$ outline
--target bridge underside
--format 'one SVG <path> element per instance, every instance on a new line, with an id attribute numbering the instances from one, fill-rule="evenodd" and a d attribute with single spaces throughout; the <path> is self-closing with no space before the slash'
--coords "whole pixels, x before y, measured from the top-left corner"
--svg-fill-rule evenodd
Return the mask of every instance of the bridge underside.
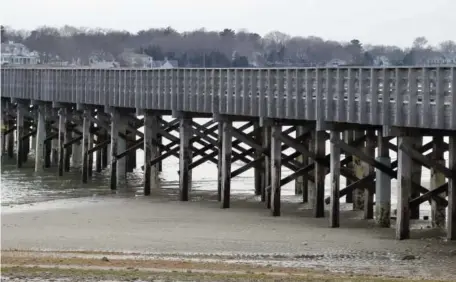
<path id="1" fill-rule="evenodd" d="M 221 208 L 230 208 L 231 180 L 250 169 L 254 170 L 254 185 L 251 192 L 257 195 L 274 216 L 281 216 L 281 187 L 294 181 L 296 194 L 302 195 L 302 202 L 311 204 L 314 217 L 329 217 L 329 227 L 339 227 L 340 209 L 340 198 L 346 196 L 346 201 L 353 204 L 353 210 L 362 210 L 364 219 L 374 219 L 378 226 L 389 227 L 395 222 L 397 240 L 410 238 L 410 220 L 420 218 L 420 205 L 427 202 L 432 205 L 431 220 L 433 227 L 446 229 L 447 239 L 456 240 L 456 135 L 453 131 L 395 127 L 327 122 L 318 124 L 314 121 L 217 114 L 204 114 L 192 112 L 159 110 L 137 110 L 130 108 L 108 107 L 81 104 L 61 103 L 2 98 L 2 153 L 16 160 L 18 169 L 27 161 L 31 146 L 35 151 L 35 170 L 39 171 L 57 165 L 59 177 L 74 169 L 81 170 L 81 182 L 88 183 L 94 173 L 110 170 L 110 188 L 116 190 L 125 183 L 127 173 L 132 172 L 136 164 L 136 150 L 144 150 L 143 168 L 144 172 L 143 191 L 145 196 L 160 187 L 159 173 L 163 168 L 162 161 L 172 156 L 179 159 L 179 196 L 181 201 L 187 201 L 191 198 L 192 170 L 208 161 L 218 167 L 218 198 Z M 391 179 L 397 179 L 397 211 L 391 211 Z M 422 187 L 422 167 L 431 170 L 430 188 Z M 325 180 L 329 176 L 330 194 L 325 196 Z M 243 165 L 234 170 L 230 165 L 240 161 Z M 423 136 L 433 137 L 431 142 L 423 144 Z M 397 152 L 397 160 L 391 160 L 390 152 Z M 341 188 L 340 181 L 341 177 L 345 178 L 347 185 Z M 444 154 L 449 154 L 449 163 L 445 163 Z M 288 169 L 289 175 L 283 175 L 283 167 Z M 329 142 L 330 151 L 326 152 L 326 143 Z"/>

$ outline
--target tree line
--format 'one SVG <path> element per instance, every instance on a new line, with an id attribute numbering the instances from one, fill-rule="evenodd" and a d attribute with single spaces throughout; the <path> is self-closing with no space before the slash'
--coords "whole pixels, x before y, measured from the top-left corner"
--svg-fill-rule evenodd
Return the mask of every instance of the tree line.
<path id="1" fill-rule="evenodd" d="M 153 28 L 132 33 L 127 31 L 100 29 L 79 28 L 68 26 L 57 28 L 46 26 L 24 31 L 2 26 L 1 31 L 2 42 L 11 41 L 22 43 L 30 49 L 40 53 L 42 62 L 45 63 L 54 58 L 70 62 L 78 60 L 83 64 L 88 64 L 89 58 L 95 54 L 106 59 L 116 60 L 123 64 L 120 54 L 126 50 L 151 56 L 155 60 L 177 60 L 180 67 L 236 67 L 259 66 L 323 66 L 334 60 L 340 60 L 349 65 L 370 65 L 379 64 L 378 58 L 387 59 L 391 65 L 410 65 L 423 64 L 430 58 L 450 56 L 456 56 L 456 43 L 450 40 L 442 42 L 437 46 L 431 46 L 425 37 L 417 37 L 407 49 L 396 46 L 366 44 L 354 39 L 349 42 L 339 42 L 314 36 L 303 37 L 290 35 L 277 31 L 273 31 L 263 36 L 246 30 L 235 31 L 228 28 L 221 31 L 209 31 L 205 29 L 201 29 L 188 32 L 179 32 L 170 27 L 164 28 Z"/>

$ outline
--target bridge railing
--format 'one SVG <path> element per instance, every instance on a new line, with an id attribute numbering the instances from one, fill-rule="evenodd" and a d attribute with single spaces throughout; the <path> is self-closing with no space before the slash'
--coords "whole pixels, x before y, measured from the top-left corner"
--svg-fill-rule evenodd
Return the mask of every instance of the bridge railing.
<path id="1" fill-rule="evenodd" d="M 1 71 L 2 85 L 2 97 L 10 97 L 36 100 L 105 105 L 123 107 L 164 110 L 174 110 L 276 118 L 316 120 L 381 125 L 388 125 L 456 130 L 456 66 L 415 68 L 406 67 L 396 68 L 323 68 L 263 69 L 259 68 L 235 69 L 106 69 L 80 68 L 6 68 Z"/>

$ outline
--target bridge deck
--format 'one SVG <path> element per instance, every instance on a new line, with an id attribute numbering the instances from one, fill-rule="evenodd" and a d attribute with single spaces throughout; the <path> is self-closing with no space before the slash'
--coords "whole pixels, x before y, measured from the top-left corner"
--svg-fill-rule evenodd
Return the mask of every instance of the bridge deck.
<path id="1" fill-rule="evenodd" d="M 145 109 L 168 110 L 288 119 L 308 120 L 392 126 L 456 130 L 456 66 L 415 68 L 410 67 L 390 68 L 334 68 L 216 69 L 105 69 L 81 68 L 6 68 L 1 71 L 1 96 L 24 99 L 87 104 Z"/>

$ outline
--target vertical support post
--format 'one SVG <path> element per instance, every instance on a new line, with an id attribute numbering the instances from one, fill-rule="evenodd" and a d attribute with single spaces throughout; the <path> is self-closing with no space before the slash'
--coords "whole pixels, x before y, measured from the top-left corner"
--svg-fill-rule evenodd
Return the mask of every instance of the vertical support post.
<path id="1" fill-rule="evenodd" d="M 308 178 L 306 173 L 305 175 L 297 177 L 295 181 L 295 194 L 297 195 L 302 194 L 303 199 L 303 203 L 307 203 L 308 201 Z M 297 161 L 301 162 L 303 166 L 307 166 L 309 162 L 308 161 L 308 157 L 302 155 L 297 156 Z M 299 137 L 304 133 L 304 127 L 302 126 L 297 126 L 296 129 L 296 136 Z M 308 139 L 303 140 L 305 141 L 299 142 L 307 147 L 308 147 Z"/>
<path id="2" fill-rule="evenodd" d="M 449 168 L 452 172 L 452 178 L 448 178 L 448 206 L 447 227 L 447 240 L 456 240 L 456 136 L 449 136 Z"/>
<path id="3" fill-rule="evenodd" d="M 93 161 L 94 153 L 92 152 L 93 153 L 88 153 L 88 161 L 87 170 L 88 178 L 91 178 L 93 174 Z M 91 133 L 94 126 L 94 123 L 91 122 L 89 127 L 88 146 L 87 151 L 93 148 L 94 144 L 94 135 Z"/>
<path id="4" fill-rule="evenodd" d="M 81 156 L 82 158 L 82 143 L 80 140 L 72 145 L 72 166 L 75 167 L 81 167 L 82 163 Z M 73 133 L 73 138 L 79 137 L 79 134 L 75 133 Z M 82 131 L 82 127 L 80 126 L 79 126 L 76 128 L 80 131 Z"/>
<path id="5" fill-rule="evenodd" d="M 46 125 L 45 124 L 45 112 L 44 105 L 39 105 L 37 111 L 38 111 L 37 120 L 37 127 L 35 153 L 35 172 L 38 172 L 43 170 L 44 166 L 44 152 L 45 129 Z"/>
<path id="6" fill-rule="evenodd" d="M 221 207 L 225 209 L 230 207 L 230 196 L 231 166 L 232 144 L 232 122 L 225 120 L 221 123 L 223 124 L 222 147 L 222 180 Z"/>
<path id="7" fill-rule="evenodd" d="M 412 180 L 414 183 L 421 184 L 422 172 L 422 165 L 418 162 L 412 159 Z M 413 207 L 411 207 L 410 213 L 411 219 L 419 219 L 420 215 L 420 207 L 421 206 L 417 205 Z M 418 137 L 413 137 L 413 148 L 415 149 L 419 149 L 422 145 L 423 139 L 421 136 L 416 136 Z M 420 193 L 413 188 L 412 187 L 411 195 L 411 199 L 415 198 L 420 196 Z M 442 158 L 443 160 L 443 156 L 442 154 Z"/>
<path id="8" fill-rule="evenodd" d="M 330 213 L 329 223 L 330 227 L 335 228 L 340 226 L 340 173 L 340 148 L 332 142 L 330 142 L 330 169 L 331 185 L 330 208 Z M 340 132 L 336 131 L 331 131 L 330 136 L 331 140 L 335 139 L 338 140 L 340 139 Z"/>
<path id="9" fill-rule="evenodd" d="M 99 148 L 96 152 L 96 162 L 95 166 L 96 168 L 96 172 L 100 173 L 102 170 L 102 148 Z M 99 144 L 105 140 L 105 135 L 101 132 L 103 131 L 99 130 L 99 135 L 97 136 L 97 140 L 98 144 Z"/>
<path id="10" fill-rule="evenodd" d="M 218 192 L 217 197 L 218 201 L 220 202 L 222 198 L 222 184 L 223 180 L 222 179 L 223 175 L 222 171 L 223 171 L 222 165 L 223 161 L 223 133 L 223 122 L 219 121 L 218 124 L 218 174 L 218 179 L 217 183 L 218 187 L 217 192 Z"/>
<path id="11" fill-rule="evenodd" d="M 162 145 L 163 143 L 163 137 L 161 135 L 157 135 L 157 140 L 158 144 Z M 158 172 L 162 172 L 162 166 L 163 162 L 164 161 L 160 160 L 157 165 L 158 165 Z M 163 153 L 162 150 L 164 150 L 160 147 L 158 147 L 158 156 L 162 154 Z"/>
<path id="12" fill-rule="evenodd" d="M 264 173 L 263 188 L 262 201 L 264 200 L 266 202 L 266 206 L 268 209 L 271 208 L 271 190 L 266 188 L 270 187 L 271 181 L 271 160 L 269 156 L 265 156 L 264 161 Z M 271 137 L 271 127 L 267 121 L 263 126 L 263 150 L 266 151 L 270 151 Z"/>
<path id="13" fill-rule="evenodd" d="M 52 144 L 52 140 L 47 140 L 47 142 L 45 142 L 44 149 L 44 167 L 46 168 L 50 168 L 51 166 L 51 158 Z M 49 138 L 52 133 L 52 128 L 50 122 L 46 121 L 45 124 L 45 131 L 46 139 Z M 50 114 L 51 112 L 47 107 L 46 111 L 46 115 Z"/>
<path id="14" fill-rule="evenodd" d="M 54 138 L 48 142 L 50 142 L 51 149 L 50 158 L 51 162 L 51 166 L 58 166 L 59 158 L 58 154 L 59 150 L 59 137 L 55 138 Z"/>
<path id="15" fill-rule="evenodd" d="M 70 163 L 72 154 L 72 150 L 73 146 L 71 145 L 69 146 L 67 146 L 64 150 L 64 170 L 65 172 L 69 172 L 70 170 Z M 67 121 L 65 125 L 65 126 L 64 142 L 62 143 L 67 144 L 72 138 L 71 124 L 69 121 L 70 119 L 68 111 L 66 113 Z"/>
<path id="16" fill-rule="evenodd" d="M 26 137 L 28 138 L 23 139 L 23 143 L 22 148 L 23 148 L 22 159 L 22 163 L 26 163 L 28 159 L 28 156 L 30 152 L 30 137 Z M 30 123 L 24 121 L 24 130 L 23 134 L 26 135 L 30 133 Z"/>
<path id="17" fill-rule="evenodd" d="M 435 201 L 431 199 L 431 223 L 432 227 L 437 228 L 445 228 L 445 207 L 440 205 Z M 433 144 L 432 159 L 436 162 L 441 163 L 439 164 L 445 165 L 443 145 L 443 136 L 434 136 L 433 139 Z M 445 176 L 439 171 L 432 167 L 431 170 L 431 180 L 430 187 L 431 185 L 431 190 L 435 189 L 441 185 L 445 184 Z M 446 196 L 444 192 L 438 195 L 444 198 Z"/>
<path id="18" fill-rule="evenodd" d="M 313 200 L 314 204 L 313 205 L 313 209 L 314 217 L 318 218 L 320 217 L 324 217 L 324 195 L 325 181 L 326 169 L 324 165 L 320 162 L 316 161 L 315 168 L 315 192 Z M 315 149 L 315 154 L 317 159 L 324 159 L 325 155 L 325 131 L 315 131 L 315 144 L 314 142 Z"/>
<path id="19" fill-rule="evenodd" d="M 191 144 L 190 140 L 192 136 L 193 131 L 192 126 L 192 119 L 188 117 L 182 117 L 180 120 L 180 141 L 179 164 L 180 196 L 180 201 L 189 201 L 189 192 L 191 189 L 192 176 L 189 167 L 191 163 L 192 159 Z"/>
<path id="20" fill-rule="evenodd" d="M 7 154 L 10 159 L 14 158 L 14 146 L 15 140 L 14 142 L 15 137 L 14 136 L 14 132 L 10 132 L 7 137 Z M 11 118 L 8 122 L 8 129 L 12 129 L 14 126 L 14 120 L 12 119 Z M 16 129 L 17 131 L 17 128 Z"/>
<path id="21" fill-rule="evenodd" d="M 151 189 L 158 188 L 159 181 L 158 176 L 158 169 L 157 164 L 153 166 L 150 165 L 150 161 L 158 156 L 158 147 L 153 141 L 157 142 L 158 130 L 159 125 L 158 122 L 158 117 L 154 115 L 150 112 L 146 111 L 144 118 L 144 178 L 145 176 L 144 185 L 144 195 L 150 195 Z"/>
<path id="22" fill-rule="evenodd" d="M 136 167 L 136 150 L 129 151 L 126 157 L 126 166 L 127 172 L 133 172 L 135 167 Z M 126 142 L 126 149 L 131 147 L 134 143 L 136 139 L 136 135 L 135 133 L 128 130 L 126 132 L 127 139 Z"/>
<path id="23" fill-rule="evenodd" d="M 315 179 L 314 178 L 315 182 L 310 184 L 308 180 L 308 194 L 307 196 L 309 205 L 313 210 L 315 203 L 316 191 L 317 179 Z M 310 153 L 311 153 L 315 154 L 316 130 L 312 130 L 311 135 L 307 143 L 308 148 Z M 316 164 L 315 160 L 309 158 L 309 164 L 314 163 L 314 165 Z M 313 172 L 315 176 L 316 165 L 314 168 L 312 172 Z"/>
<path id="24" fill-rule="evenodd" d="M 101 149 L 102 153 L 101 159 L 102 167 L 103 168 L 107 168 L 108 164 L 108 156 L 110 152 L 110 145 L 106 145 Z M 104 129 L 102 130 L 103 134 L 103 139 L 104 141 L 108 140 L 109 134 L 106 132 L 108 131 Z"/>
<path id="25" fill-rule="evenodd" d="M 353 192 L 353 210 L 363 210 L 364 208 L 364 188 L 362 187 L 360 188 L 356 188 Z M 358 179 L 362 179 L 366 175 L 366 171 L 365 170 L 368 166 L 363 163 L 357 156 L 354 155 L 352 156 L 353 160 L 353 166 L 354 172 Z M 353 133 L 354 133 L 353 138 L 355 140 L 360 137 L 361 137 L 365 134 L 364 131 L 354 130 Z M 364 144 L 363 144 L 358 147 L 365 148 Z"/>
<path id="26" fill-rule="evenodd" d="M 401 240 L 410 238 L 410 214 L 409 199 L 411 194 L 412 178 L 411 180 L 412 170 L 412 161 L 411 157 L 407 155 L 404 151 L 399 149 L 398 152 L 398 182 L 397 205 L 396 235 L 396 239 Z M 398 149 L 402 144 L 410 146 L 413 146 L 413 140 L 410 136 L 398 137 Z"/>
<path id="27" fill-rule="evenodd" d="M 375 195 L 376 201 L 375 208 L 375 212 L 376 224 L 380 227 L 390 227 L 391 197 L 391 178 L 385 173 L 378 169 L 376 169 L 376 180 L 375 187 L 376 191 Z M 389 156 L 388 139 L 382 136 L 382 130 L 379 130 L 377 139 L 378 155 L 377 160 L 383 164 L 389 167 L 391 166 L 391 160 Z"/>
<path id="28" fill-rule="evenodd" d="M 372 190 L 366 187 L 364 190 L 364 219 L 373 219 L 374 215 L 374 194 Z M 366 155 L 370 156 L 371 158 L 375 158 L 375 131 L 370 129 L 367 132 L 367 137 L 365 151 Z M 363 169 L 364 174 L 363 177 L 366 177 L 375 172 L 375 168 L 367 163 L 363 162 L 362 164 L 364 168 Z"/>
<path id="29" fill-rule="evenodd" d="M 272 216 L 280 216 L 281 202 L 281 146 L 281 142 L 280 138 L 274 136 L 281 133 L 281 125 L 274 124 L 271 128 L 271 198 L 271 212 Z"/>
<path id="30" fill-rule="evenodd" d="M 85 109 L 83 112 L 83 127 L 82 134 L 83 132 L 82 149 L 82 181 L 83 183 L 87 183 L 88 179 L 88 167 L 89 163 L 88 156 L 89 143 L 90 131 L 90 121 L 88 117 L 91 114 L 90 111 Z"/>
<path id="31" fill-rule="evenodd" d="M 262 194 L 263 170 L 263 162 L 259 162 L 255 165 L 254 170 L 254 177 L 255 195 L 258 196 Z M 257 143 L 262 144 L 262 131 L 261 133 L 259 122 L 255 122 L 254 125 L 254 132 L 255 130 L 254 138 Z M 262 156 L 262 152 L 256 149 L 255 154 L 255 159 L 259 158 Z"/>
<path id="32" fill-rule="evenodd" d="M 16 160 L 17 168 L 21 168 L 22 167 L 23 159 L 23 154 L 25 153 L 23 140 L 24 130 L 24 109 L 22 104 L 18 103 L 17 105 L 16 122 L 16 136 L 17 144 L 16 153 L 17 157 Z"/>
<path id="33" fill-rule="evenodd" d="M 110 147 L 110 154 L 111 158 L 110 163 L 110 186 L 111 190 L 116 190 L 117 188 L 117 161 L 116 161 L 118 141 L 119 137 L 119 130 L 120 116 L 118 110 L 112 107 L 111 112 L 111 130 L 110 134 L 111 138 Z"/>
<path id="34" fill-rule="evenodd" d="M 64 169 L 65 163 L 65 151 L 64 147 L 65 137 L 67 136 L 66 117 L 66 109 L 64 108 L 60 108 L 58 112 L 59 118 L 58 131 L 59 129 L 58 140 L 58 174 L 59 176 L 63 176 Z"/>
<path id="35" fill-rule="evenodd" d="M 123 156 L 122 158 L 116 160 L 117 172 L 117 184 L 125 184 L 126 182 L 127 170 L 127 156 Z M 127 140 L 120 136 L 117 140 L 117 153 L 121 153 L 125 152 L 127 148 L 126 144 Z M 125 126 L 124 122 L 119 118 L 119 132 L 126 133 Z M 120 113 L 119 116 L 120 118 Z"/>
<path id="36" fill-rule="evenodd" d="M 348 144 L 353 140 L 353 131 L 351 130 L 346 130 L 344 133 L 344 142 Z M 347 193 L 346 198 L 346 203 L 353 203 L 353 193 L 355 192 L 351 191 L 353 192 Z M 353 168 L 353 161 L 349 163 L 345 166 L 350 170 L 354 169 Z M 347 186 L 351 184 L 353 182 L 347 178 L 346 183 Z M 345 157 L 348 157 L 347 153 L 344 152 Z"/>

